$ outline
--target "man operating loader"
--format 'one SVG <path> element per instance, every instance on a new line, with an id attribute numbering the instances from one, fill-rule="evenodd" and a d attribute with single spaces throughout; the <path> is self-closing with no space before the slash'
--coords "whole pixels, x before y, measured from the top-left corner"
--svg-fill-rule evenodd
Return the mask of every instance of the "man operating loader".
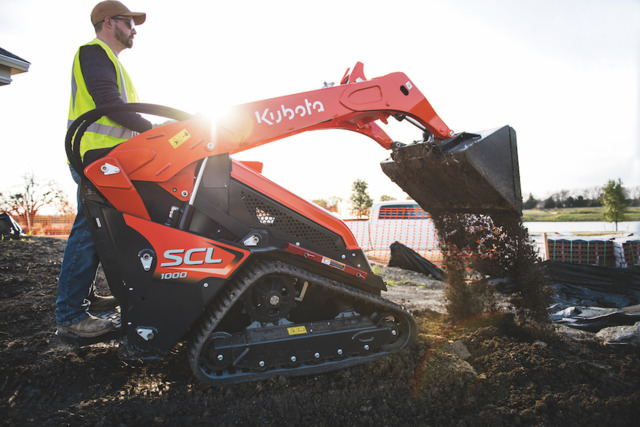
<path id="1" fill-rule="evenodd" d="M 129 76 L 118 58 L 120 52 L 133 46 L 133 40 L 136 33 L 135 26 L 145 23 L 146 13 L 132 12 L 120 2 L 108 0 L 98 3 L 90 14 L 97 38 L 79 48 L 73 63 L 70 106 L 68 126 L 83 113 L 102 106 L 138 102 L 138 97 Z M 114 297 L 98 296 L 95 291 L 95 278 L 99 260 L 81 205 L 80 196 L 78 191 L 78 211 L 66 247 L 59 278 L 56 314 L 58 333 L 85 338 L 99 337 L 115 328 L 111 321 L 92 316 L 89 311 L 97 312 L 115 308 L 118 303 Z M 79 150 L 85 165 L 104 155 L 114 147 L 138 133 L 149 130 L 153 125 L 137 113 L 120 112 L 107 115 L 88 127 Z M 81 184 L 78 173 L 71 167 L 71 173 L 75 182 Z"/>

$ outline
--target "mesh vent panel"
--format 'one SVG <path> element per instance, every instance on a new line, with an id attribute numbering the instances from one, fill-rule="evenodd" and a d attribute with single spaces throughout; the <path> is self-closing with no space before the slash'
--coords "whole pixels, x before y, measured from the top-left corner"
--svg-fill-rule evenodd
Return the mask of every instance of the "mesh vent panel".
<path id="1" fill-rule="evenodd" d="M 336 244 L 337 236 L 333 237 L 314 228 L 290 214 L 283 209 L 243 191 L 241 197 L 248 212 L 252 216 L 262 225 L 276 230 L 283 234 L 293 237 L 295 240 L 307 242 L 326 249 L 332 252 L 341 252 L 340 247 Z"/>

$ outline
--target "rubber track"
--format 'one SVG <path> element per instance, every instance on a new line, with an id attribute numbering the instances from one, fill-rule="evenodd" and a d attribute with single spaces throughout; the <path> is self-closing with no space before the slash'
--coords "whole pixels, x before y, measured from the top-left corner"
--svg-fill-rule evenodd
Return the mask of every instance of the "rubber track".
<path id="1" fill-rule="evenodd" d="M 265 379 L 277 374 L 294 375 L 306 375 L 340 369 L 378 359 L 392 352 L 413 344 L 417 335 L 417 324 L 413 316 L 404 308 L 379 296 L 332 280 L 277 260 L 260 260 L 247 267 L 221 291 L 219 295 L 206 312 L 190 343 L 189 352 L 189 359 L 193 373 L 203 382 L 215 385 L 258 380 Z M 328 361 L 318 365 L 305 365 L 308 369 L 275 368 L 262 372 L 242 372 L 235 381 L 232 375 L 221 377 L 219 380 L 206 375 L 201 371 L 199 361 L 204 345 L 219 323 L 247 289 L 261 277 L 272 273 L 281 273 L 300 278 L 315 286 L 321 286 L 335 293 L 375 306 L 377 312 L 394 314 L 404 319 L 408 323 L 409 329 L 409 335 L 402 344 L 390 351 L 383 351 L 367 356 L 356 356 L 338 361 Z"/>

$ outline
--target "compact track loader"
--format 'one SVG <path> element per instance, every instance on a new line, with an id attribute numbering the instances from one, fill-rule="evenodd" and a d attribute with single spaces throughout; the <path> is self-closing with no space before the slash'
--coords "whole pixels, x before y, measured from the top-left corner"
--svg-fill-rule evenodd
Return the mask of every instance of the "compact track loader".
<path id="1" fill-rule="evenodd" d="M 483 209 L 519 210 L 521 205 L 514 131 L 509 128 L 487 133 L 455 135 L 437 115 L 427 100 L 406 75 L 395 73 L 369 80 L 365 79 L 361 62 L 351 72 L 347 71 L 340 84 L 317 90 L 235 106 L 230 115 L 213 126 L 178 110 L 147 104 L 130 104 L 93 110 L 78 118 L 67 131 L 66 149 L 73 168 L 86 178 L 81 186 L 82 201 L 112 294 L 119 300 L 121 311 L 111 315 L 120 327 L 100 340 L 119 338 L 123 356 L 135 358 L 161 358 L 181 340 L 188 338 L 191 369 L 199 380 L 213 385 L 264 379 L 276 374 L 297 375 L 325 372 L 374 360 L 412 344 L 417 334 L 416 320 L 405 309 L 381 297 L 387 286 L 374 272 L 350 229 L 334 215 L 291 193 L 261 175 L 261 164 L 233 160 L 229 155 L 305 131 L 340 128 L 366 135 L 391 152 L 392 158 L 382 168 L 424 207 L 465 211 L 475 202 Z M 116 109 L 163 116 L 177 121 L 134 136 L 91 164 L 83 165 L 79 154 L 82 136 L 96 120 Z M 386 123 L 390 117 L 410 122 L 421 129 L 422 141 L 407 145 L 394 142 L 376 122 Z M 492 196 L 486 200 L 475 197 L 481 190 Z"/>

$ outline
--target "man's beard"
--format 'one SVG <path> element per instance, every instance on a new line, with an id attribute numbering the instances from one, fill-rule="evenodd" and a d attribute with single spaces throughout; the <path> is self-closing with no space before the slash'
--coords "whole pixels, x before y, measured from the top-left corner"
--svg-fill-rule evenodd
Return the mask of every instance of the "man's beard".
<path id="1" fill-rule="evenodd" d="M 133 44 L 133 37 L 131 36 L 127 36 L 120 28 L 116 26 L 115 29 L 115 38 L 126 47 L 128 48 L 132 48 Z"/>

